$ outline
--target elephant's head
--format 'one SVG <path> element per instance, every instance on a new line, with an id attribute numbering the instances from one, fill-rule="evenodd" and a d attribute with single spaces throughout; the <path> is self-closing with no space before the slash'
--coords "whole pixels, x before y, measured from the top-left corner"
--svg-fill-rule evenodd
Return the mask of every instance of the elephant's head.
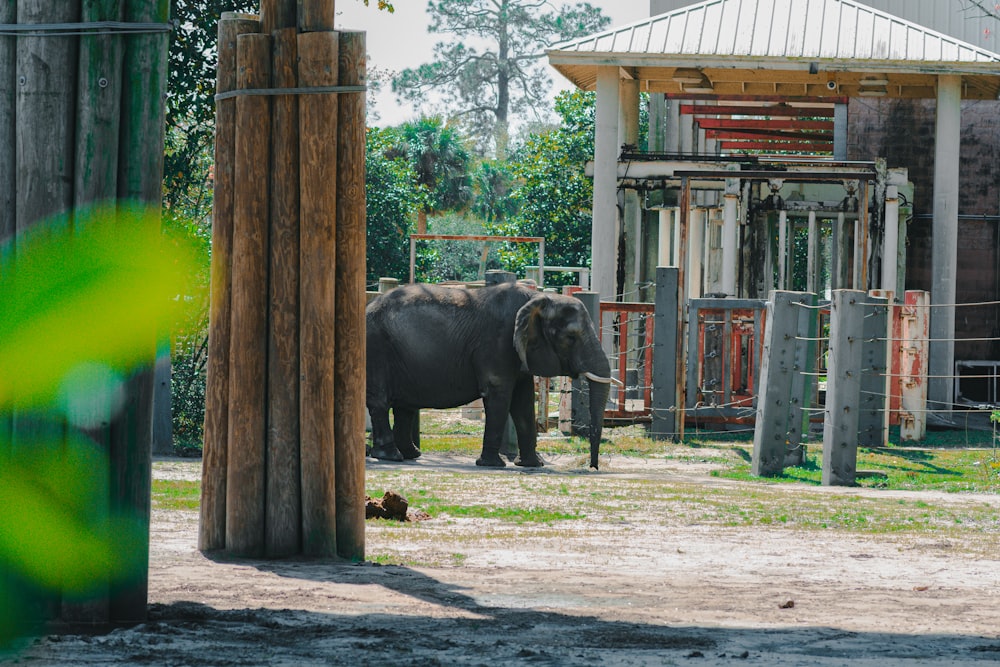
<path id="1" fill-rule="evenodd" d="M 608 358 L 602 348 L 588 311 L 578 299 L 560 295 L 540 294 L 533 297 L 517 312 L 514 330 L 514 345 L 525 369 L 533 375 L 545 377 L 568 376 L 574 378 L 585 376 L 589 382 L 590 440 L 591 467 L 597 469 L 604 410 L 612 382 Z"/>

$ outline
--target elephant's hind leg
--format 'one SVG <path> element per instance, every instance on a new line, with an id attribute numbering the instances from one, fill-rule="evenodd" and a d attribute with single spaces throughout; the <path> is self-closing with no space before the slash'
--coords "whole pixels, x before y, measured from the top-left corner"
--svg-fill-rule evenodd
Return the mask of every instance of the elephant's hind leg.
<path id="1" fill-rule="evenodd" d="M 404 459 L 409 460 L 415 459 L 421 456 L 419 445 L 419 411 L 414 409 L 394 407 L 393 412 L 394 419 L 393 428 L 394 441 L 396 447 Z"/>
<path id="2" fill-rule="evenodd" d="M 372 423 L 372 447 L 368 455 L 379 460 L 402 461 L 403 457 L 395 444 L 392 430 L 389 425 L 389 412 L 388 407 L 369 404 L 369 412 Z"/>

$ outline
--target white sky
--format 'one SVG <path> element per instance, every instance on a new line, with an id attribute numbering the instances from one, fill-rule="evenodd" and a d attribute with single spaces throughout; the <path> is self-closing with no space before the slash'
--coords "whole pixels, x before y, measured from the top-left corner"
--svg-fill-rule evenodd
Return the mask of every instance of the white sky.
<path id="1" fill-rule="evenodd" d="M 377 0 L 370 0 L 370 6 L 365 7 L 361 0 L 341 0 L 337 3 L 338 27 L 363 30 L 367 32 L 367 43 L 370 69 L 397 71 L 429 62 L 433 56 L 433 45 L 451 35 L 428 34 L 427 0 L 394 0 L 395 12 L 391 14 L 376 9 Z M 590 4 L 599 8 L 612 19 L 611 26 L 619 26 L 649 17 L 649 0 L 590 0 Z M 401 106 L 386 85 L 383 91 L 374 101 L 375 108 L 380 117 L 376 124 L 380 126 L 396 125 L 419 116 L 418 110 L 410 106 Z M 559 73 L 549 67 L 549 73 L 555 88 L 553 93 L 572 87 Z M 551 0 L 555 7 L 576 2 L 563 0 Z"/>

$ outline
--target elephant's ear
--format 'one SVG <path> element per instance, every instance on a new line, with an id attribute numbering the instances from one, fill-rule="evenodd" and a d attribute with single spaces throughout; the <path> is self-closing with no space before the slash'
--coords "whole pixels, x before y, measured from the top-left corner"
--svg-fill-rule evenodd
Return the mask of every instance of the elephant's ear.
<path id="1" fill-rule="evenodd" d="M 560 375 L 560 360 L 545 334 L 545 323 L 548 311 L 551 307 L 550 300 L 542 296 L 535 296 L 519 309 L 516 315 L 513 338 L 515 348 L 522 362 L 523 368 L 534 375 L 545 377 L 552 377 Z"/>

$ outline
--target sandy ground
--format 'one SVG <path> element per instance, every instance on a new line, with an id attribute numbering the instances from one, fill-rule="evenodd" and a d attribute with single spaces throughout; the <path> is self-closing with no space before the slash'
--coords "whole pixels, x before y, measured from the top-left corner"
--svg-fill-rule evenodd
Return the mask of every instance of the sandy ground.
<path id="1" fill-rule="evenodd" d="M 869 538 L 830 532 L 709 526 L 675 519 L 668 503 L 633 516 L 583 521 L 550 534 L 537 527 L 510 528 L 508 538 L 475 539 L 476 531 L 496 530 L 481 521 L 437 518 L 406 528 L 369 521 L 367 552 L 398 556 L 397 562 L 442 562 L 443 566 L 421 567 L 296 560 L 274 562 L 213 560 L 196 551 L 197 513 L 156 511 L 153 515 L 149 623 L 100 635 L 47 636 L 33 642 L 11 662 L 27 665 L 730 665 L 955 665 L 1000 663 L 1000 556 L 943 537 Z M 711 491 L 713 485 L 731 483 L 707 476 L 704 466 L 622 458 L 588 478 L 557 460 L 541 474 L 560 475 L 603 489 L 622 479 L 685 480 Z M 512 469 L 484 472 L 462 458 L 428 455 L 414 463 L 368 465 L 439 469 L 445 474 L 482 475 L 491 489 L 515 487 L 529 472 Z M 199 461 L 159 462 L 155 475 L 198 479 Z M 1000 498 L 970 495 L 944 497 L 948 503 L 989 503 L 1000 510 Z M 461 562 L 454 562 L 449 534 L 465 534 Z M 828 493 L 883 494 L 887 491 L 832 489 Z"/>

